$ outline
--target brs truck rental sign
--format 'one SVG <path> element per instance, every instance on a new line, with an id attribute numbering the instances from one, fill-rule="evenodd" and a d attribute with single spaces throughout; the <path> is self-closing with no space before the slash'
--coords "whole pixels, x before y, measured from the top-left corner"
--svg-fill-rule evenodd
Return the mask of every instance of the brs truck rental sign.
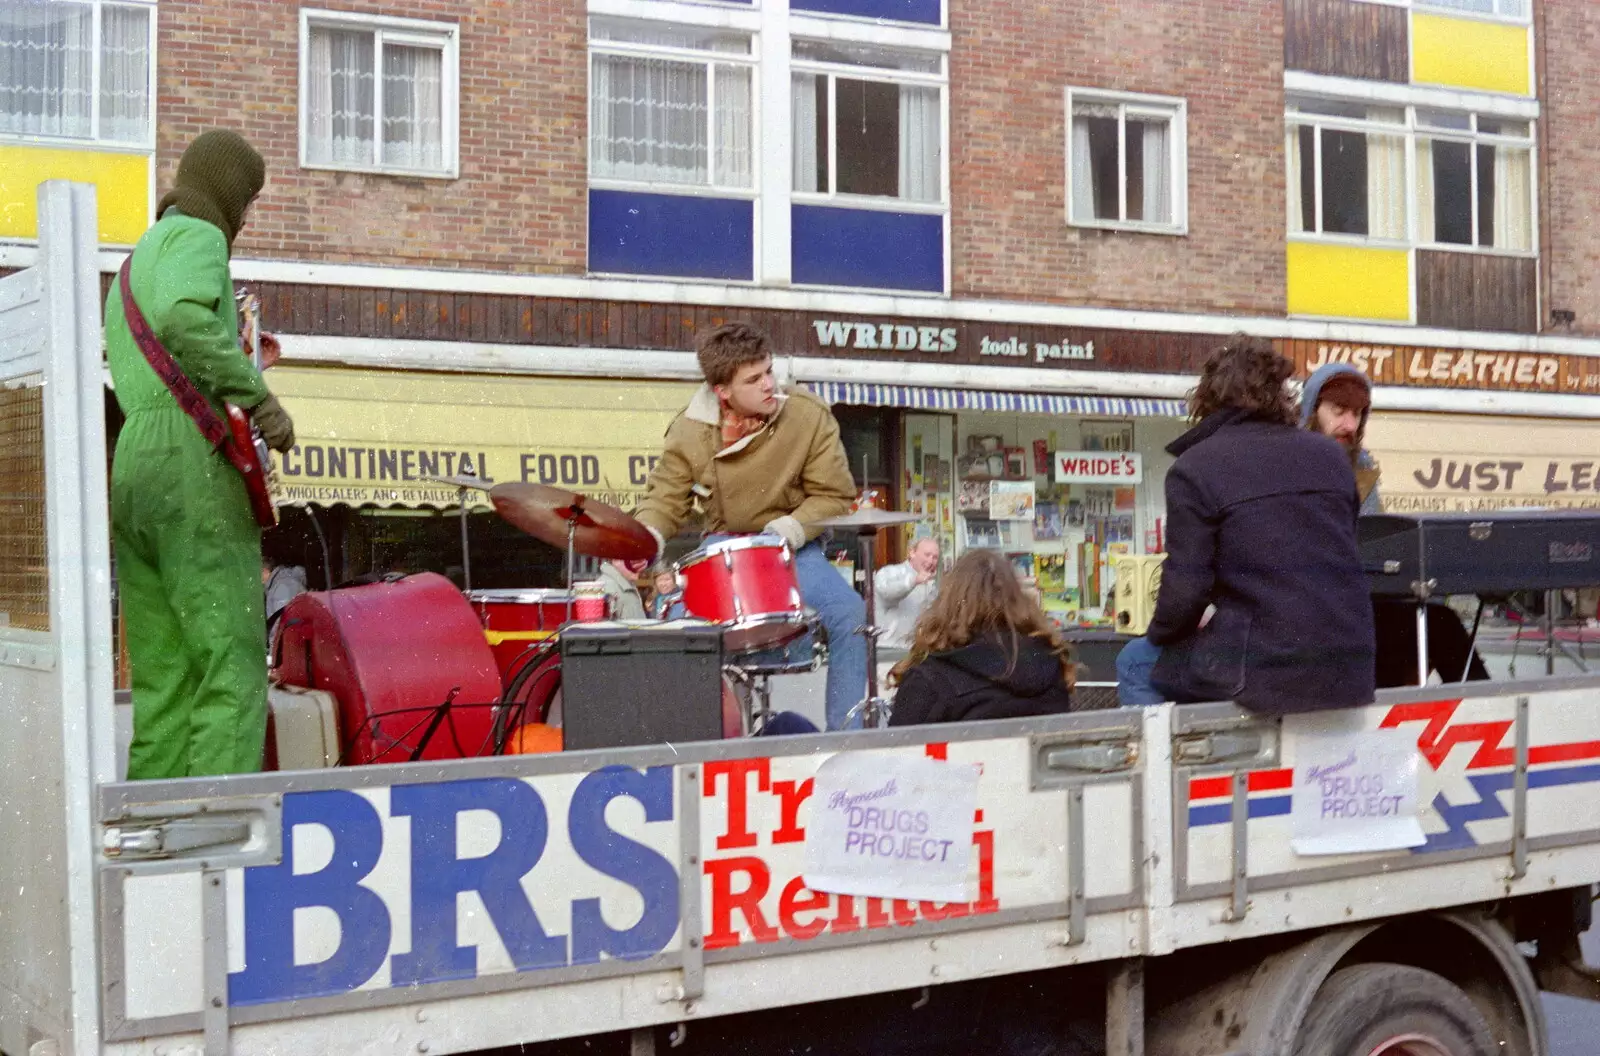
<path id="1" fill-rule="evenodd" d="M 806 830 L 818 768 L 829 756 L 763 757 L 644 767 L 611 766 L 586 772 L 300 791 L 282 797 L 282 859 L 276 864 L 231 870 L 228 879 L 230 1005 L 258 1006 L 524 973 L 548 975 L 608 961 L 618 971 L 670 968 L 685 948 L 684 921 L 698 920 L 691 944 L 714 957 L 808 945 L 818 938 L 970 919 L 975 926 L 1008 908 L 1062 904 L 1068 896 L 1064 793 L 1029 794 L 1026 741 L 1012 739 L 909 747 L 870 754 L 914 760 L 950 755 L 947 765 L 981 774 L 961 846 L 949 849 L 964 865 L 963 897 L 946 902 L 820 893 L 804 886 Z M 149 949 L 128 935 L 126 1020 L 197 1012 L 200 996 L 161 984 L 160 957 L 201 943 L 169 909 L 196 874 L 125 877 L 124 917 L 152 914 L 174 931 Z M 1100 860 L 1130 864 L 1093 872 L 1090 894 L 1103 898 L 1130 897 L 1137 888 L 1127 847 L 1105 846 Z M 1129 812 L 1134 798 L 1109 786 L 1092 792 L 1107 811 Z M 699 913 L 684 912 L 684 872 L 699 876 Z"/>

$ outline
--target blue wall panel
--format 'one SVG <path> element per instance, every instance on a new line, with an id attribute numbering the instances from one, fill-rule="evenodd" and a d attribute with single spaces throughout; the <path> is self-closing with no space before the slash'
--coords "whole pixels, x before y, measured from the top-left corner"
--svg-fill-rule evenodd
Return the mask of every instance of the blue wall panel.
<path id="1" fill-rule="evenodd" d="M 794 204 L 792 208 L 792 281 L 801 284 L 944 292 L 944 255 L 943 218 L 938 215 L 902 213 Z"/>
<path id="2" fill-rule="evenodd" d="M 791 10 L 801 10 L 936 25 L 941 21 L 941 0 L 791 0 Z"/>
<path id="3" fill-rule="evenodd" d="M 753 201 L 591 189 L 589 200 L 589 269 L 595 272 L 746 281 L 753 279 Z"/>

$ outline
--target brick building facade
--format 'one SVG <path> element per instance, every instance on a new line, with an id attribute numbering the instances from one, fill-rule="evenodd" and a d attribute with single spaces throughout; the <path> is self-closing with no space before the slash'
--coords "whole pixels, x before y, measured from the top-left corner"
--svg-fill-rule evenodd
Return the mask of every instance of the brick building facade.
<path id="1" fill-rule="evenodd" d="M 75 31 L 92 54 L 91 111 L 0 115 L 0 163 L 22 179 L 0 183 L 1 267 L 29 261 L 32 183 L 57 176 L 98 183 L 108 268 L 145 227 L 187 141 L 207 126 L 237 127 L 267 155 L 270 183 L 236 251 L 235 279 L 261 296 L 266 324 L 284 335 L 283 385 L 311 451 L 391 450 L 393 456 L 295 456 L 283 469 L 348 539 L 374 506 L 448 506 L 456 499 L 403 468 L 440 450 L 491 475 L 590 488 L 626 505 L 642 489 L 654 442 L 692 377 L 694 332 L 724 318 L 753 317 L 774 332 L 782 371 L 835 403 L 857 473 L 927 519 L 952 548 L 998 544 L 1022 559 L 1076 562 L 1077 604 L 1090 611 L 1108 552 L 1161 546 L 1163 445 L 1181 430 L 1182 398 L 1208 349 L 1236 328 L 1274 339 L 1304 370 L 1332 358 L 1356 363 L 1378 383 L 1373 435 L 1392 509 L 1430 509 L 1548 499 L 1452 489 L 1432 461 L 1470 457 L 1494 435 L 1498 454 L 1579 458 L 1582 431 L 1563 424 L 1527 453 L 1493 425 L 1599 418 L 1600 283 L 1588 204 L 1600 161 L 1586 46 L 1600 33 L 1600 8 L 1535 0 L 1265 0 L 1030 4 L 915 0 L 590 0 L 587 12 L 568 3 L 424 0 L 224 5 L 196 0 L 60 0 L 47 8 L 57 22 L 101 10 Z M 1030 535 L 995 524 L 970 488 L 990 477 L 1025 484 L 1065 522 Z M 1108 481 L 1062 485 L 1051 471 L 1052 452 L 1128 448 L 1145 463 L 1131 499 Z M 429 391 L 429 371 L 482 378 L 479 397 L 453 383 L 422 429 L 420 411 L 379 408 Z M 346 573 L 378 566 L 419 544 L 370 532 L 343 561 Z M 39 33 L 36 6 L 0 0 L 12 45 Z"/>
<path id="2" fill-rule="evenodd" d="M 1282 313 L 1284 301 L 1282 122 L 1283 64 L 1281 0 L 1220 4 L 1172 4 L 1148 0 L 1107 5 L 1078 1 L 1041 6 L 1018 4 L 951 4 L 951 160 L 956 296 L 1158 310 L 1272 315 Z M 1071 226 L 1066 221 L 1064 89 L 1068 86 L 1181 98 L 1188 102 L 1188 229 L 1185 235 L 1134 234 Z"/>
<path id="3" fill-rule="evenodd" d="M 1558 332 L 1600 335 L 1600 225 L 1596 224 L 1594 204 L 1600 194 L 1600 131 L 1589 118 L 1600 105 L 1600 81 L 1589 58 L 1600 43 L 1600 12 L 1589 6 L 1548 3 L 1541 5 L 1542 130 L 1546 153 L 1541 222 L 1546 239 L 1542 248 L 1547 279 L 1546 322 Z M 1571 312 L 1571 324 L 1550 320 L 1553 312 Z"/>

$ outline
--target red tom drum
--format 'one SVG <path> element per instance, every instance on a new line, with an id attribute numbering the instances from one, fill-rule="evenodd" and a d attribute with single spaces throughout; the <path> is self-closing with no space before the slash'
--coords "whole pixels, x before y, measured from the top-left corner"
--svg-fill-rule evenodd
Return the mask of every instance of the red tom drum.
<path id="1" fill-rule="evenodd" d="M 755 536 L 726 540 L 701 547 L 675 566 L 686 613 L 724 626 L 724 643 L 727 654 L 737 655 L 783 645 L 806 631 L 805 616 L 791 551 L 785 542 L 772 542 L 770 537 Z"/>
<path id="2" fill-rule="evenodd" d="M 553 640 L 559 627 L 568 620 L 568 602 L 576 598 L 571 592 L 555 589 L 491 589 L 467 592 L 467 599 L 478 614 L 501 676 L 508 684 L 519 659 L 527 654 L 529 647 L 539 642 Z M 610 618 L 611 598 L 602 595 L 607 610 L 603 618 Z M 572 619 L 578 619 L 578 610 L 574 604 Z"/>

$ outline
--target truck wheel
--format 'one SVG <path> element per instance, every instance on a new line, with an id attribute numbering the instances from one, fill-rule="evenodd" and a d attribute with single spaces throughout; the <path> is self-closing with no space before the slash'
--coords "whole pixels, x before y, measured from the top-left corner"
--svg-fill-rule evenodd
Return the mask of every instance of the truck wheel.
<path id="1" fill-rule="evenodd" d="M 1294 1056 L 1495 1056 L 1499 1051 L 1487 1022 L 1464 992 L 1438 974 L 1408 966 L 1385 963 L 1352 966 L 1333 973 L 1318 991 L 1297 1037 Z"/>

